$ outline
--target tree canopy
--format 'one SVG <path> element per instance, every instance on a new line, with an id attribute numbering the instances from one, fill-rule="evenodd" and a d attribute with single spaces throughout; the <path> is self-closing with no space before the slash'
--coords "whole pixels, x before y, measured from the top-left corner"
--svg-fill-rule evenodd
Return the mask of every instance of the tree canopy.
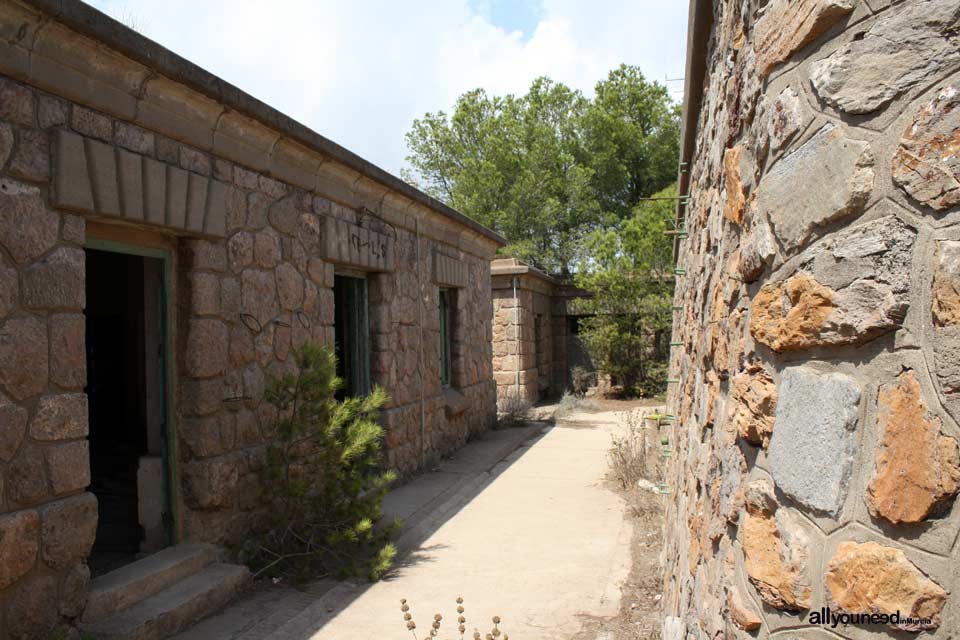
<path id="1" fill-rule="evenodd" d="M 588 236 L 618 226 L 642 199 L 666 187 L 674 180 L 679 136 L 679 110 L 662 84 L 647 81 L 637 67 L 621 65 L 596 85 L 593 98 L 547 78 L 537 78 L 524 96 L 490 96 L 480 88 L 460 96 L 451 115 L 439 111 L 415 120 L 406 137 L 411 168 L 403 176 L 433 196 L 507 237 L 509 244 L 504 251 L 551 273 L 570 274 L 584 257 Z"/>

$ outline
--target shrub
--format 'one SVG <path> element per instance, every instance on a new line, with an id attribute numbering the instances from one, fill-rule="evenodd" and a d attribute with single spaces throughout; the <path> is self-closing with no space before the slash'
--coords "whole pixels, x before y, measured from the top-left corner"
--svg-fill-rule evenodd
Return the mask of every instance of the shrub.
<path id="1" fill-rule="evenodd" d="M 580 366 L 576 366 L 571 369 L 571 385 L 573 393 L 578 396 L 584 396 L 593 384 L 595 378 L 595 374 Z"/>
<path id="2" fill-rule="evenodd" d="M 515 395 L 509 397 L 500 403 L 498 407 L 498 421 L 501 426 L 512 426 L 523 423 L 527 418 L 529 411 L 532 406 L 532 402 Z"/>
<path id="3" fill-rule="evenodd" d="M 336 356 L 330 348 L 307 343 L 293 354 L 298 371 L 269 379 L 263 399 L 276 410 L 276 430 L 278 441 L 270 448 L 263 488 L 271 508 L 271 524 L 267 532 L 243 546 L 242 558 L 256 570 L 257 575 L 286 576 L 298 580 L 334 575 L 339 577 L 364 576 L 375 581 L 392 565 L 396 550 L 390 539 L 400 523 L 378 528 L 383 498 L 395 475 L 379 470 L 383 431 L 377 421 L 379 410 L 388 398 L 380 387 L 365 397 L 351 397 L 338 402 L 334 397 L 342 382 L 336 375 Z"/>
<path id="4" fill-rule="evenodd" d="M 609 452 L 610 467 L 614 476 L 621 484 L 624 489 L 635 487 L 640 480 L 648 477 L 647 449 L 646 432 L 643 425 L 643 416 L 640 409 L 623 413 L 626 424 L 626 433 L 621 436 L 614 434 Z"/>

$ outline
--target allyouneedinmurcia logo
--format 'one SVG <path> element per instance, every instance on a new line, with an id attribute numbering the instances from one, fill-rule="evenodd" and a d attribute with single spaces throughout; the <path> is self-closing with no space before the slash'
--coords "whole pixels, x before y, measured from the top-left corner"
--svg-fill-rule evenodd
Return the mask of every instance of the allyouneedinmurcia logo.
<path id="1" fill-rule="evenodd" d="M 899 610 L 893 613 L 853 613 L 834 611 L 829 607 L 823 607 L 819 610 L 809 612 L 808 621 L 811 625 L 828 626 L 832 628 L 851 625 L 863 626 L 868 625 L 891 625 L 901 628 L 907 629 L 915 627 L 923 628 L 931 623 L 931 619 L 921 618 L 915 618 L 902 615 Z"/>

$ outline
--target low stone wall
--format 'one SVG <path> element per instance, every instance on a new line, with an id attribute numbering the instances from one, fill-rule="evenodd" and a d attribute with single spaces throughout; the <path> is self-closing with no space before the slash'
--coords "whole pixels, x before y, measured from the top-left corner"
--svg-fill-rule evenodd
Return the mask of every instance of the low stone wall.
<path id="1" fill-rule="evenodd" d="M 956 37 L 960 6 L 953 0 L 727 0 L 694 3 L 687 80 L 705 74 L 703 85 L 688 84 L 689 205 L 681 206 L 690 236 L 678 241 L 675 340 L 683 343 L 672 354 L 672 453 L 664 480 L 669 492 L 664 554 L 665 638 L 827 638 L 908 637 L 887 624 L 820 627 L 813 614 L 828 606 L 833 613 L 901 614 L 929 620 L 904 627 L 933 638 L 951 638 L 960 626 L 958 555 L 960 468 L 957 388 L 960 251 L 957 143 L 960 138 L 960 58 Z"/>
<path id="2" fill-rule="evenodd" d="M 238 91 L 223 100 L 250 101 L 252 112 L 274 116 L 276 129 L 135 60 L 60 21 L 42 2 L 31 4 L 2 0 L 0 4 L 0 567 L 0 638 L 40 638 L 57 624 L 74 622 L 83 612 L 90 575 L 86 563 L 97 531 L 98 505 L 90 485 L 85 337 L 85 244 L 93 237 L 168 251 L 174 276 L 168 290 L 173 345 L 170 432 L 177 541 L 240 542 L 267 516 L 258 491 L 267 448 L 274 438 L 272 410 L 260 400 L 267 378 L 292 368 L 291 351 L 307 341 L 334 342 L 334 273 L 341 268 L 366 272 L 369 288 L 371 378 L 391 395 L 384 413 L 387 465 L 405 475 L 496 424 L 496 388 L 492 372 L 490 263 L 500 239 L 391 177 L 325 141 L 338 160 L 292 139 L 309 135 Z M 439 287 L 456 287 L 452 390 L 440 387 Z M 78 3 L 63 2 L 56 9 L 114 29 L 107 18 Z M 149 42 L 158 62 L 189 65 Z M 200 79 L 201 71 L 191 67 L 183 73 Z M 126 31 L 118 39 L 139 37 Z"/>

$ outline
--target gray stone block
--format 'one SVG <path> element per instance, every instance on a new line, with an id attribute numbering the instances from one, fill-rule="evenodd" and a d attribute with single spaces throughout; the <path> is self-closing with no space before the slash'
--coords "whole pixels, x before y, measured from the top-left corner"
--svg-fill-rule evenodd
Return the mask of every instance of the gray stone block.
<path id="1" fill-rule="evenodd" d="M 773 433 L 769 448 L 769 466 L 777 488 L 801 505 L 816 513 L 836 516 L 842 507 L 852 467 L 860 392 L 858 384 L 851 377 L 838 373 L 822 374 L 803 366 L 787 368 L 782 376 Z"/>

